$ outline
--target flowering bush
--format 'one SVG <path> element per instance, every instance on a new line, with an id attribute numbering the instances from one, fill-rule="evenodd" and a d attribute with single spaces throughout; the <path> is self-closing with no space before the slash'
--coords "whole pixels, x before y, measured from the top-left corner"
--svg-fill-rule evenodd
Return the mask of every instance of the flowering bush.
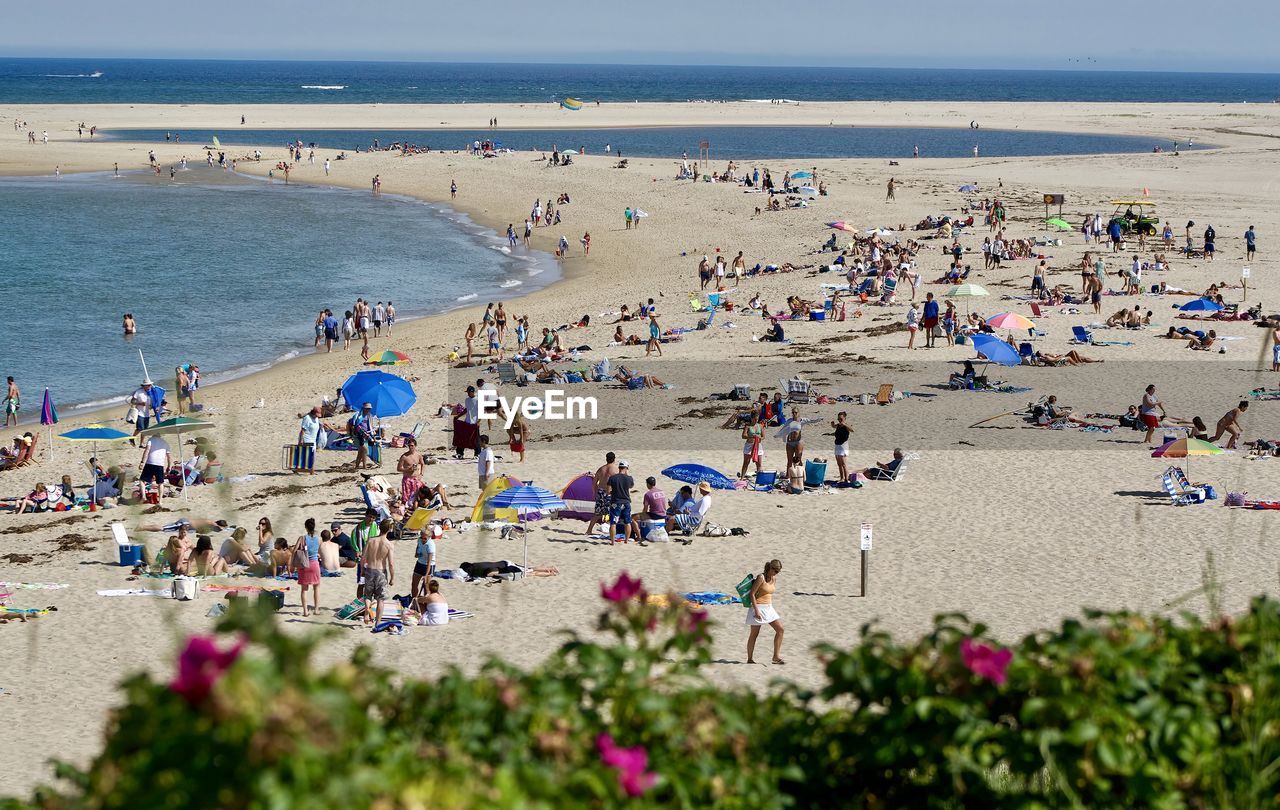
<path id="1" fill-rule="evenodd" d="M 957 616 L 941 616 L 930 634 L 904 646 L 868 624 L 852 649 L 821 648 L 827 683 L 815 693 L 784 683 L 763 694 L 713 686 L 700 671 L 710 661 L 707 611 L 665 607 L 648 599 L 642 582 L 625 575 L 602 586 L 601 643 L 572 635 L 543 665 L 525 672 L 494 658 L 471 677 L 453 669 L 433 682 L 405 679 L 372 664 L 366 649 L 333 669 L 315 669 L 309 659 L 323 635 L 296 638 L 279 633 L 272 615 L 248 604 L 231 610 L 218 628 L 230 641 L 191 638 L 169 683 L 138 675 L 125 682 L 125 703 L 111 718 L 104 750 L 85 772 L 59 765 L 65 785 L 39 789 L 29 803 L 0 802 L 7 807 L 376 807 L 833 806 L 879 807 L 1272 806 L 1280 784 L 1280 602 L 1258 598 L 1243 616 L 1209 622 L 1095 613 L 1006 647 L 989 640 L 984 627 Z"/>

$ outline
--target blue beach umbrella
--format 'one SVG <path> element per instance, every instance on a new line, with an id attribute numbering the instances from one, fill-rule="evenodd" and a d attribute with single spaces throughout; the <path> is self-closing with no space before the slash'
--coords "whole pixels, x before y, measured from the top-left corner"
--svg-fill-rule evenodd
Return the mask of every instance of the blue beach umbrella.
<path id="1" fill-rule="evenodd" d="M 799 171 L 791 174 L 791 179 L 811 178 L 812 174 L 807 171 Z"/>
<path id="2" fill-rule="evenodd" d="M 735 481 L 723 473 L 704 465 L 693 463 L 686 463 L 672 466 L 662 471 L 663 475 L 674 480 L 694 485 L 705 482 L 715 489 L 730 490 L 735 489 Z"/>
<path id="3" fill-rule="evenodd" d="M 1222 310 L 1224 307 L 1209 299 L 1203 298 L 1198 298 L 1180 307 L 1178 311 L 1187 312 L 1214 312 Z"/>
<path id="4" fill-rule="evenodd" d="M 975 351 L 990 362 L 994 362 L 1003 366 L 1016 366 L 1020 364 L 1021 360 L 1017 350 L 1004 341 L 992 335 L 979 334 L 972 337 Z"/>
<path id="5" fill-rule="evenodd" d="M 358 372 L 345 381 L 341 389 L 342 395 L 348 406 L 355 411 L 360 411 L 364 403 L 371 403 L 373 415 L 379 418 L 399 416 L 404 414 L 416 403 L 416 396 L 409 382 L 398 376 L 379 370 L 367 370 Z"/>
<path id="6" fill-rule="evenodd" d="M 506 508 L 516 510 L 520 522 L 522 523 L 528 519 L 539 519 L 544 512 L 568 509 L 568 504 L 557 495 L 545 489 L 529 485 L 523 485 L 508 488 L 491 497 L 488 504 L 496 509 Z M 524 531 L 524 567 L 528 568 L 528 546 L 527 531 Z"/>
<path id="7" fill-rule="evenodd" d="M 122 441 L 130 438 L 131 434 L 97 424 L 93 424 L 57 435 L 57 437 L 70 441 L 91 443 L 93 456 L 97 458 L 97 443 L 102 442 L 106 443 Z M 96 503 L 96 472 L 94 484 L 91 488 L 91 500 Z"/>

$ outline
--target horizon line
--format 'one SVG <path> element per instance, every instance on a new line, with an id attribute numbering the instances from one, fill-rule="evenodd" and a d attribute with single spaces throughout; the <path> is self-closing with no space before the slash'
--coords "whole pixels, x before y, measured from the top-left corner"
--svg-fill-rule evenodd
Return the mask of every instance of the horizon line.
<path id="1" fill-rule="evenodd" d="M 975 72 L 994 71 L 1014 73 L 1137 73 L 1167 75 L 1189 75 L 1210 74 L 1264 76 L 1280 76 L 1280 71 L 1215 69 L 1185 70 L 1164 70 L 1151 68 L 1090 66 L 1020 68 L 1016 67 L 955 67 L 938 64 L 929 66 L 803 64 L 782 64 L 760 65 L 702 62 L 697 63 L 636 61 L 632 62 L 563 61 L 534 59 L 523 61 L 453 58 L 427 59 L 378 59 L 349 56 L 337 57 L 295 57 L 207 56 L 49 56 L 14 56 L 0 57 L 1 61 L 45 60 L 91 61 L 231 62 L 300 63 L 339 63 L 362 64 L 527 66 L 604 67 L 737 68 L 764 70 L 869 70 Z"/>

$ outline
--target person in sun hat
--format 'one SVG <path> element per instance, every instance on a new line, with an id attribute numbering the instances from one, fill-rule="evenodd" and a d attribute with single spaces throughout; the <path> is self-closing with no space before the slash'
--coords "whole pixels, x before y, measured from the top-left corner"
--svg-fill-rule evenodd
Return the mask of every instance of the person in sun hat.
<path id="1" fill-rule="evenodd" d="M 670 515 L 667 522 L 668 531 L 679 529 L 686 534 L 692 534 L 704 521 L 712 505 L 711 493 L 712 489 L 708 482 L 703 481 L 698 484 L 696 490 L 700 497 L 693 501 L 686 503 L 680 512 Z"/>

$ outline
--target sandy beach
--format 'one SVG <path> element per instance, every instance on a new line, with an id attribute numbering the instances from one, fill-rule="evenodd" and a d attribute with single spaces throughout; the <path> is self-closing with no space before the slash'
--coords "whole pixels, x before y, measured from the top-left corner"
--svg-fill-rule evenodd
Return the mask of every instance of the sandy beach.
<path id="1" fill-rule="evenodd" d="M 587 538 L 579 521 L 544 521 L 530 534 L 529 562 L 557 566 L 561 575 L 488 585 L 443 581 L 449 604 L 476 615 L 443 628 L 416 628 L 404 637 L 374 636 L 329 614 L 302 618 L 294 583 L 279 618 L 292 632 L 332 631 L 324 656 L 334 662 L 367 643 L 380 661 L 418 676 L 477 666 L 492 653 L 522 664 L 538 661 L 560 642 L 562 627 L 590 631 L 602 582 L 627 569 L 654 590 L 725 591 L 773 557 L 784 562 L 776 603 L 786 625 L 785 666 L 746 666 L 741 608 L 713 606 L 715 679 L 761 687 L 777 676 L 815 684 L 821 667 L 809 650 L 817 641 L 848 642 L 873 619 L 895 634 L 918 634 L 937 612 L 966 611 L 1009 641 L 1089 608 L 1204 611 L 1204 598 L 1186 600 L 1211 566 L 1226 609 L 1277 587 L 1280 563 L 1270 512 L 1222 508 L 1225 492 L 1280 500 L 1280 461 L 1246 459 L 1244 450 L 1189 461 L 1191 478 L 1213 484 L 1221 499 L 1206 505 L 1174 508 L 1159 481 L 1170 461 L 1151 457 L 1140 432 L 1040 429 L 1013 415 L 969 427 L 1052 393 L 1080 414 L 1123 414 L 1154 383 L 1170 415 L 1213 424 L 1252 389 L 1280 384 L 1271 367 L 1271 332 L 1248 321 L 1213 322 L 1225 353 L 1193 351 L 1161 336 L 1171 326 L 1200 326 L 1175 317 L 1186 295 L 1105 296 L 1100 317 L 1088 305 L 1049 308 L 1035 348 L 1056 355 L 1075 349 L 1100 363 L 1069 367 L 991 367 L 990 376 L 1029 391 L 986 393 L 947 390 L 947 375 L 974 356 L 971 345 L 907 350 L 905 287 L 888 307 L 848 301 L 843 322 L 787 322 L 787 345 L 752 342 L 769 324 L 751 311 L 718 312 L 710 329 L 691 331 L 650 359 L 641 346 L 609 346 L 619 308 L 655 298 L 662 328 L 692 328 L 707 315 L 690 311 L 700 256 L 743 252 L 746 265 L 790 262 L 801 269 L 729 282 L 728 299 L 740 308 L 757 294 L 776 311 L 790 294 L 821 301 L 821 284 L 844 279 L 817 271 L 829 220 L 892 229 L 901 241 L 928 234 L 910 228 L 928 215 L 957 215 L 966 201 L 998 196 L 1009 207 L 1008 235 L 1062 241 L 1044 246 L 1050 281 L 1079 292 L 1084 243 L 1077 227 L 1086 213 L 1112 214 L 1111 200 L 1148 196 L 1180 241 L 1188 219 L 1218 231 L 1217 260 L 1171 258 L 1171 269 L 1143 277 L 1198 293 L 1223 282 L 1225 301 L 1274 312 L 1280 293 L 1272 245 L 1280 229 L 1274 201 L 1280 169 L 1280 105 L 802 103 L 608 104 L 572 114 L 551 105 L 0 106 L 0 175 L 146 169 L 150 149 L 162 165 L 205 156 L 199 145 L 79 139 L 77 121 L 107 129 L 236 127 L 243 113 L 247 128 L 474 128 L 495 115 L 503 128 L 694 125 L 937 126 L 1130 134 L 1217 146 L 1198 152 L 1020 158 L 742 161 L 775 174 L 814 167 L 831 192 L 804 208 L 756 213 L 764 198 L 735 184 L 673 180 L 677 161 L 585 155 L 560 168 L 527 151 L 484 160 L 459 152 L 358 154 L 322 170 L 323 151 L 292 169 L 291 181 L 367 189 L 378 174 L 384 192 L 449 204 L 498 232 L 522 222 L 534 200 L 568 194 L 561 227 L 535 229 L 534 246 L 551 252 L 562 233 L 571 242 L 561 283 L 505 303 L 509 313 L 529 316 L 534 333 L 591 315 L 591 326 L 564 332 L 566 344 L 591 346 L 576 367 L 606 357 L 671 384 L 669 389 L 630 391 L 614 385 L 569 386 L 600 399 L 597 422 L 534 422 L 526 461 L 499 445 L 497 471 L 556 491 L 613 452 L 628 460 L 640 491 L 651 474 L 670 496 L 680 485 L 658 474 L 673 463 L 700 462 L 733 476 L 742 462 L 740 432 L 722 427 L 735 403 L 710 399 L 742 383 L 772 395 L 782 378 L 799 375 L 828 397 L 874 393 L 885 383 L 911 395 L 886 406 L 841 402 L 804 405 L 806 457 L 833 460 L 829 422 L 848 411 L 851 469 L 886 461 L 897 446 L 914 455 L 903 480 L 789 495 L 738 490 L 714 493 L 711 521 L 749 534 L 643 547 Z M 0 713 L 24 732 L 0 778 L 0 792 L 18 795 L 51 778 L 48 759 L 88 760 L 124 676 L 142 669 L 166 675 L 178 639 L 214 623 L 205 613 L 222 595 L 206 592 L 193 602 L 97 596 L 97 590 L 140 587 L 117 562 L 107 523 L 123 518 L 155 551 L 168 535 L 139 528 L 185 516 L 252 527 L 264 515 L 292 542 L 306 518 L 355 524 L 361 512 L 355 473 L 330 469 L 351 455 L 320 453 L 314 478 L 280 470 L 280 447 L 296 439 L 299 415 L 362 366 L 355 349 L 303 356 L 247 378 L 203 389 L 228 484 L 193 488 L 155 515 L 138 508 L 0 517 L 0 582 L 67 584 L 56 590 L 12 589 L 12 607 L 58 607 L 28 622 L 0 624 Z M 435 415 L 487 370 L 451 368 L 447 357 L 487 302 L 477 307 L 404 323 L 371 347 L 404 351 L 414 360 L 394 371 L 416 378 L 417 406 L 390 425 L 401 430 L 423 421 L 422 450 L 443 460 L 427 467 L 427 482 L 447 485 L 454 520 L 467 518 L 477 495 L 475 463 L 448 461 L 449 421 Z M 1032 258 L 983 272 L 979 247 L 990 231 L 979 222 L 961 238 L 976 281 L 992 293 L 959 307 L 1027 315 Z M 57 442 L 51 460 L 0 475 L 0 496 L 23 496 L 38 482 L 86 478 L 84 447 Z M 441 564 L 521 558 L 524 548 L 487 530 L 449 531 L 440 545 Z M 1099 345 L 1071 345 L 1072 330 L 1136 305 L 1153 312 L 1144 330 L 1094 329 Z M 921 243 L 917 303 L 950 287 L 936 282 L 950 263 L 941 240 Z M 1275 403 L 1258 400 L 1242 419 L 1245 440 L 1280 437 Z M 858 597 L 858 525 L 874 524 L 868 594 Z M 355 596 L 349 571 L 320 585 L 321 606 L 331 610 Z M 1043 194 L 1064 193 L 1067 233 L 1045 231 Z M 63 419 L 56 433 L 96 421 L 123 428 L 124 407 Z M 240 161 L 237 171 L 263 177 L 286 152 L 264 143 L 262 162 Z M 407 591 L 414 547 L 397 543 L 395 592 Z M 1241 286 L 1245 229 L 1259 234 L 1246 292 Z M 765 469 L 782 468 L 783 440 L 766 431 Z M 139 452 L 127 445 L 102 453 L 108 464 L 137 464 Z M 27 417 L 39 406 L 40 380 L 21 380 Z M 1107 256 L 1110 290 L 1134 251 Z M 280 309 L 307 335 L 315 313 Z M 650 213 L 639 228 L 623 228 L 628 205 Z M 49 144 L 26 144 L 26 130 L 49 130 Z M 381 471 L 395 482 L 395 450 L 386 450 Z M 393 289 L 365 291 L 372 301 L 396 296 Z M 884 200 L 890 176 L 898 182 L 894 201 Z M 625 334 L 645 334 L 644 323 L 628 322 Z"/>

